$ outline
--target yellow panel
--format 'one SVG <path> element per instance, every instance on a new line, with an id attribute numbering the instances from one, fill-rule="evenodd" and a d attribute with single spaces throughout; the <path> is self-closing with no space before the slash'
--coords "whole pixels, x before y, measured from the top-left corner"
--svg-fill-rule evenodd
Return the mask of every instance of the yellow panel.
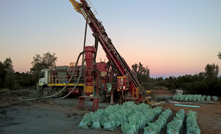
<path id="1" fill-rule="evenodd" d="M 71 66 L 75 66 L 76 63 L 74 62 L 70 62 L 70 66 L 69 64 L 70 68 Z"/>
<path id="2" fill-rule="evenodd" d="M 147 94 L 151 93 L 151 91 L 146 91 Z"/>
<path id="3" fill-rule="evenodd" d="M 49 86 L 66 86 L 67 84 L 46 84 Z M 67 85 L 70 86 L 75 86 L 77 84 L 73 83 L 71 83 Z M 79 84 L 76 86 L 84 86 L 86 84 Z"/>
<path id="4" fill-rule="evenodd" d="M 139 87 L 136 88 L 136 87 L 133 88 L 132 97 L 134 99 L 138 99 L 139 95 Z M 136 97 L 134 97 L 135 94 Z"/>
<path id="5" fill-rule="evenodd" d="M 78 2 L 74 0 L 70 0 L 70 1 L 74 7 L 77 12 L 81 13 L 80 8 L 80 3 L 78 3 Z"/>
<path id="6" fill-rule="evenodd" d="M 85 86 L 84 92 L 86 93 L 90 93 L 94 92 L 94 86 Z"/>
<path id="7" fill-rule="evenodd" d="M 119 76 L 116 78 L 126 78 L 126 76 Z"/>

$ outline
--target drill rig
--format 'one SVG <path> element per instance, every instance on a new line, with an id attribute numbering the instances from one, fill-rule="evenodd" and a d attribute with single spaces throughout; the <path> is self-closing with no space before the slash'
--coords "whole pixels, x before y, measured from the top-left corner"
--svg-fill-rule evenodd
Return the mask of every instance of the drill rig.
<path id="1" fill-rule="evenodd" d="M 147 101 L 150 105 L 149 100 L 152 98 L 148 95 L 150 92 L 145 90 L 133 73 L 126 62 L 121 56 L 118 52 L 105 30 L 104 26 L 102 24 L 95 16 L 97 12 L 96 11 L 92 12 L 91 7 L 93 7 L 91 3 L 87 0 L 80 0 L 80 3 L 74 0 L 70 0 L 75 9 L 78 13 L 82 14 L 86 21 L 86 25 L 89 25 L 93 33 L 95 40 L 95 46 L 84 46 L 84 60 L 86 64 L 84 67 L 83 63 L 81 66 L 74 65 L 74 63 L 71 63 L 70 66 L 58 66 L 52 69 L 43 69 L 40 74 L 39 85 L 40 89 L 44 96 L 54 94 L 51 92 L 61 92 L 57 95 L 62 96 L 62 93 L 67 92 L 70 94 L 79 94 L 83 96 L 98 96 L 100 102 L 103 101 L 110 96 L 110 101 L 113 105 L 113 98 L 119 98 L 120 102 L 125 101 L 132 100 L 138 103 Z M 98 47 L 99 42 L 107 56 L 108 61 L 107 63 L 103 62 L 96 63 L 96 58 Z M 71 74 L 75 74 L 72 78 Z M 80 78 L 77 80 L 75 79 Z M 76 69 L 73 68 L 76 67 Z"/>
<path id="2" fill-rule="evenodd" d="M 86 67 L 86 72 L 87 76 L 91 74 L 93 74 L 93 69 L 97 69 L 100 73 L 95 75 L 97 76 L 101 76 L 102 80 L 101 84 L 105 84 L 103 90 L 107 91 L 107 89 L 105 83 L 109 82 L 115 84 L 112 82 L 116 82 L 112 79 L 115 76 L 117 76 L 117 84 L 116 86 L 112 86 L 112 88 L 110 92 L 112 94 L 115 92 L 119 92 L 122 99 L 127 100 L 133 100 L 139 103 L 140 101 L 144 101 L 149 99 L 148 93 L 141 85 L 138 80 L 134 75 L 134 74 L 130 69 L 125 60 L 123 59 L 114 46 L 111 40 L 106 32 L 104 27 L 101 22 L 96 19 L 95 15 L 97 14 L 96 10 L 92 11 L 91 9 L 92 5 L 89 1 L 84 0 L 80 0 L 80 3 L 74 0 L 70 0 L 75 9 L 78 13 L 82 14 L 92 31 L 95 38 L 95 49 L 89 46 L 85 47 L 86 52 L 86 56 L 88 52 L 89 54 L 88 48 L 90 48 L 91 55 L 92 57 L 92 52 L 95 53 L 94 57 L 96 58 L 97 43 L 98 41 L 101 45 L 105 53 L 108 60 L 108 67 L 106 70 L 106 64 L 104 63 L 99 63 L 99 65 L 95 64 L 94 68 L 90 68 L 92 67 L 91 63 L 89 64 L 91 65 Z M 92 93 L 93 91 L 92 80 L 90 83 L 86 83 L 86 89 L 83 91 L 86 93 Z M 96 85 L 97 90 L 96 91 L 98 95 L 99 91 L 99 81 Z M 112 70 L 108 70 L 110 65 L 111 69 Z M 87 60 L 86 58 L 86 62 L 87 64 Z M 110 79 L 106 79 L 106 77 L 108 78 Z"/>

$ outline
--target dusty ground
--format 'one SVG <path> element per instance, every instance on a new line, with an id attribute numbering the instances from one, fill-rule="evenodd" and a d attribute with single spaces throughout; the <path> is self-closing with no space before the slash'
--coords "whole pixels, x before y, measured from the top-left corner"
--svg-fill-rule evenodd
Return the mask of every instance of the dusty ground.
<path id="1" fill-rule="evenodd" d="M 179 111 L 180 109 L 184 109 L 186 113 L 190 110 L 196 111 L 197 113 L 197 118 L 198 126 L 200 127 L 201 131 L 202 134 L 207 134 L 221 132 L 221 102 L 219 101 L 220 102 L 216 102 L 213 104 L 200 105 L 199 104 L 200 108 L 196 108 L 178 107 L 173 105 L 175 104 L 164 104 L 162 105 L 163 109 L 169 108 L 170 109 L 175 113 Z"/>
<path id="2" fill-rule="evenodd" d="M 165 96 L 165 95 L 168 96 L 173 96 L 174 94 L 169 90 L 154 90 L 154 91 L 158 96 L 162 96 L 160 95 Z"/>
<path id="3" fill-rule="evenodd" d="M 81 134 L 83 133 L 88 134 L 100 134 L 104 133 L 111 134 L 113 133 L 118 134 L 122 133 L 119 127 L 115 132 L 112 132 L 100 130 L 88 129 L 78 129 L 77 126 L 80 122 L 84 114 L 90 112 L 92 101 L 85 101 L 85 109 L 77 109 L 78 101 L 77 96 L 70 98 L 62 100 L 52 99 L 47 100 L 27 101 L 19 101 L 17 98 L 16 93 L 12 93 L 15 95 L 10 95 L 10 93 L 3 92 L 5 93 L 0 92 L 0 133 L 3 134 L 19 133 L 28 134 L 32 133 L 35 134 L 41 133 L 54 134 L 66 134 L 70 133 Z M 173 104 L 165 103 L 160 105 L 165 109 L 170 108 L 173 112 L 173 116 L 181 109 L 183 109 L 187 112 L 189 110 L 197 111 L 197 120 L 202 134 L 216 133 L 221 131 L 221 101 L 214 102 L 216 103 L 200 105 L 200 108 L 191 108 L 177 107 Z M 164 95 L 169 96 L 174 95 L 167 90 L 165 91 L 161 91 L 157 93 L 158 96 L 162 96 Z M 109 105 L 106 103 L 99 103 L 99 108 L 102 109 L 106 108 Z M 166 133 L 165 129 L 162 133 Z M 173 117 L 169 118 L 171 121 Z M 184 134 L 185 130 L 182 131 Z M 25 95 L 29 95 L 28 93 Z"/>
<path id="4" fill-rule="evenodd" d="M 32 133 L 35 134 L 41 133 L 54 134 L 59 134 L 74 133 L 78 134 L 85 133 L 103 133 L 102 131 L 92 130 L 77 129 L 77 125 L 79 124 L 82 119 L 84 114 L 89 112 L 87 109 L 90 109 L 91 101 L 86 101 L 85 103 L 86 109 L 81 110 L 80 110 L 76 108 L 78 101 L 77 99 L 73 98 L 74 99 L 57 100 L 53 99 L 53 100 L 44 101 L 44 103 L 40 101 L 31 102 L 29 103 L 25 103 L 25 105 L 16 105 L 5 108 L 1 108 L 0 113 L 0 133 L 3 134 L 19 133 L 28 134 Z M 100 104 L 98 107 L 102 109 L 107 107 L 107 105 L 105 104 Z"/>
<path id="5" fill-rule="evenodd" d="M 203 102 L 181 102 L 184 103 L 192 103 L 192 105 L 197 105 L 201 107 L 199 108 L 192 108 L 175 106 L 174 104 L 166 103 L 165 103 L 161 105 L 163 109 L 167 109 L 168 108 L 172 110 L 173 111 L 173 115 L 179 111 L 180 109 L 184 109 L 186 113 L 190 110 L 198 112 L 197 113 L 197 123 L 201 130 L 201 134 L 207 134 L 221 132 L 221 98 L 219 98 L 219 101 L 213 101 L 207 102 L 206 100 L 203 104 Z M 171 91 L 167 90 L 156 90 L 157 96 L 161 98 L 161 96 L 173 96 L 173 92 L 172 94 Z"/>

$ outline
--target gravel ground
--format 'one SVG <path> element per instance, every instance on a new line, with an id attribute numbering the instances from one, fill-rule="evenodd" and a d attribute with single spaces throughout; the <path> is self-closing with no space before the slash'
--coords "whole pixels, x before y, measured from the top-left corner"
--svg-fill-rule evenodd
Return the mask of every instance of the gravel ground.
<path id="1" fill-rule="evenodd" d="M 68 98 L 61 100 L 56 99 L 52 99 L 32 101 L 18 101 L 17 96 L 13 91 L 11 94 L 6 94 L 0 93 L 0 134 L 10 134 L 14 133 L 31 134 L 37 134 L 41 133 L 52 134 L 88 134 L 121 134 L 122 132 L 120 128 L 112 132 L 102 130 L 88 129 L 82 129 L 76 128 L 81 121 L 85 113 L 89 113 L 92 108 L 92 101 L 85 101 L 85 109 L 78 109 L 78 97 Z M 221 131 L 221 100 L 208 104 L 204 103 L 200 105 L 200 108 L 195 108 L 177 107 L 172 104 L 172 100 L 167 101 L 169 102 L 160 104 L 164 109 L 170 108 L 173 112 L 173 117 L 180 109 L 184 109 L 186 113 L 190 110 L 197 111 L 197 121 L 199 126 L 201 130 L 201 134 L 217 133 Z M 105 109 L 109 104 L 107 103 L 99 103 L 99 109 Z M 169 97 L 165 95 L 162 99 L 169 99 Z M 167 130 L 165 130 L 160 133 L 165 134 Z M 160 98 L 162 95 L 160 93 Z M 140 134 L 144 132 L 139 132 Z"/>
<path id="2" fill-rule="evenodd" d="M 77 109 L 78 99 L 68 99 L 60 100 L 52 99 L 47 101 L 47 103 L 35 102 L 25 106 L 21 105 L 10 106 L 10 107 L 0 109 L 0 133 L 3 134 L 21 133 L 24 134 L 37 134 L 41 133 L 54 134 L 61 134 L 74 133 L 78 134 L 86 133 L 90 134 L 101 133 L 114 133 L 100 130 L 88 129 L 90 130 L 80 129 L 76 128 L 82 119 L 84 114 L 90 112 L 92 105 L 92 101 L 85 101 L 85 109 Z M 100 103 L 99 106 L 100 109 L 106 108 L 109 105 L 106 103 Z"/>

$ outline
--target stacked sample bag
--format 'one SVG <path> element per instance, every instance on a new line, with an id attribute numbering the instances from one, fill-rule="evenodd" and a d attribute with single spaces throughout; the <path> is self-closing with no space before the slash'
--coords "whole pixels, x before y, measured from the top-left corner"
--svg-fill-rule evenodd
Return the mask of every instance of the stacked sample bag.
<path id="1" fill-rule="evenodd" d="M 149 105 L 143 103 L 139 105 L 137 105 L 133 102 L 125 102 L 127 103 L 123 103 L 123 105 L 109 105 L 106 109 L 102 110 L 98 109 L 95 113 L 92 112 L 85 114 L 82 120 L 78 126 L 78 128 L 83 128 L 87 129 L 90 128 L 97 129 L 101 129 L 109 131 L 113 131 L 119 127 L 121 126 L 121 127 L 123 134 L 135 134 L 144 129 L 145 125 L 149 123 L 154 120 L 154 118 L 162 112 L 162 107 L 157 107 L 154 109 L 149 108 Z"/>
<path id="2" fill-rule="evenodd" d="M 195 111 L 194 113 L 191 109 L 190 111 L 188 111 L 186 122 L 187 132 L 187 134 L 200 134 L 201 131 L 200 130 L 197 124 L 197 120 L 196 122 L 197 116 Z"/>
<path id="3" fill-rule="evenodd" d="M 180 130 L 183 128 L 183 124 L 185 117 L 185 112 L 182 108 L 177 114 L 176 112 L 176 115 L 172 121 L 167 124 L 167 134 L 179 134 Z"/>
<path id="4" fill-rule="evenodd" d="M 193 95 L 189 94 L 190 95 L 184 95 L 176 94 L 173 96 L 173 100 L 182 100 L 189 101 L 187 100 L 192 101 L 204 101 L 206 99 L 208 101 L 212 100 L 211 99 L 211 97 L 209 96 L 206 97 L 205 95 L 201 95 L 197 94 Z M 218 100 L 218 97 L 214 96 L 212 97 L 214 101 L 215 99 L 215 101 Z"/>
<path id="5" fill-rule="evenodd" d="M 144 129 L 145 125 L 152 121 L 153 121 L 154 118 L 162 112 L 162 107 L 157 107 L 154 109 L 147 109 L 147 105 L 145 104 L 139 104 L 141 105 L 137 105 L 131 106 L 130 110 L 127 111 L 131 111 L 131 113 L 129 117 L 128 116 L 129 123 L 126 121 L 122 121 L 121 123 L 121 127 L 123 134 L 135 134 L 139 132 L 139 131 Z"/>
<path id="6" fill-rule="evenodd" d="M 216 101 L 218 100 L 218 97 L 216 96 L 212 96 L 213 100 Z"/>
<path id="7" fill-rule="evenodd" d="M 159 134 L 161 131 L 165 126 L 169 117 L 172 115 L 172 111 L 170 109 L 166 109 L 166 110 L 161 113 L 163 114 L 160 114 L 159 118 L 154 122 L 152 123 L 148 123 L 148 127 L 145 127 L 144 130 L 144 134 Z"/>

